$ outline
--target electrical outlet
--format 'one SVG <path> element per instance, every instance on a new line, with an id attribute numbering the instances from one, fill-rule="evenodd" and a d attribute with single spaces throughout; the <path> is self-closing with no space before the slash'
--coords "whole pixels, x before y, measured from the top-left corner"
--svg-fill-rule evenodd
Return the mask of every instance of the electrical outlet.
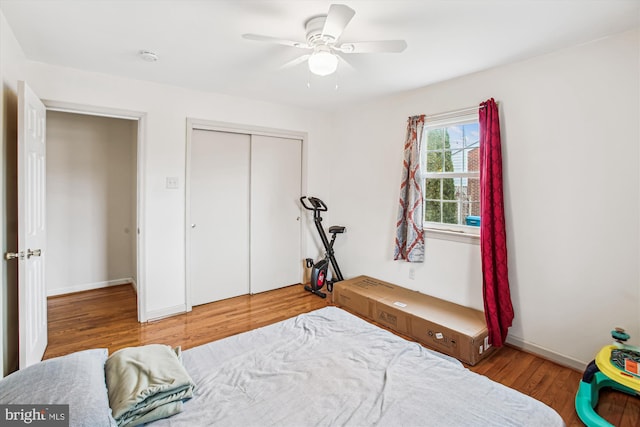
<path id="1" fill-rule="evenodd" d="M 415 269 L 414 267 L 410 267 L 409 270 L 409 279 L 413 280 L 414 278 L 415 280 Z"/>

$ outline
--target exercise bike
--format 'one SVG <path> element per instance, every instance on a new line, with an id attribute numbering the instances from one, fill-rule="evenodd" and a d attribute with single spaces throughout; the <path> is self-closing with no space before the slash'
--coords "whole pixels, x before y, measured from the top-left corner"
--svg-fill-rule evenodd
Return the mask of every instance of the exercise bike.
<path id="1" fill-rule="evenodd" d="M 306 259 L 307 267 L 312 267 L 311 276 L 311 281 L 309 285 L 305 285 L 305 290 L 317 295 L 322 298 L 326 298 L 326 294 L 320 290 L 325 284 L 328 291 L 332 292 L 334 283 L 344 280 L 336 259 L 333 248 L 337 235 L 346 232 L 345 226 L 333 226 L 329 227 L 329 232 L 332 236 L 331 241 L 329 241 L 322 225 L 322 220 L 321 213 L 328 210 L 326 204 L 321 200 L 317 198 L 304 196 L 300 198 L 301 205 L 307 210 L 313 211 L 314 218 L 314 222 L 326 252 L 324 258 L 314 264 L 311 258 Z M 336 278 L 328 279 L 329 269 L 329 263 L 333 268 Z"/>

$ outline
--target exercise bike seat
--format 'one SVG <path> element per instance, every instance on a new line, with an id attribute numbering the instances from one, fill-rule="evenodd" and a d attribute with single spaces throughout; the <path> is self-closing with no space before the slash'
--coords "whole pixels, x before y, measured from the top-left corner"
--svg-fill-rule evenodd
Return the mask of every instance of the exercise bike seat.
<path id="1" fill-rule="evenodd" d="M 329 233 L 332 234 L 340 234 L 345 232 L 346 228 L 347 227 L 341 226 L 331 226 L 329 229 Z"/>

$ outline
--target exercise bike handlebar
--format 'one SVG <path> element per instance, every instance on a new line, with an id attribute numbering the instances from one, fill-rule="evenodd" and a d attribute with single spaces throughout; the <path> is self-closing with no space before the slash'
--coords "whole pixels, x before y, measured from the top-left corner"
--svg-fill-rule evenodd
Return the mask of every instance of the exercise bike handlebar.
<path id="1" fill-rule="evenodd" d="M 321 200 L 317 198 L 313 197 L 308 197 L 304 196 L 299 198 L 302 205 L 306 210 L 326 212 L 328 209 L 325 203 Z M 306 199 L 311 205 L 310 207 L 305 201 Z"/>

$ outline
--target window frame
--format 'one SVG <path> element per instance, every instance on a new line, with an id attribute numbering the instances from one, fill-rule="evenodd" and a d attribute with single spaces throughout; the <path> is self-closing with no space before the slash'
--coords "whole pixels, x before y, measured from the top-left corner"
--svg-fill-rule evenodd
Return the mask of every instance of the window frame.
<path id="1" fill-rule="evenodd" d="M 470 226 L 459 224 L 452 224 L 427 221 L 426 216 L 427 196 L 426 198 L 426 179 L 431 178 L 471 178 L 479 180 L 480 176 L 479 170 L 476 172 L 427 172 L 427 167 L 426 163 L 427 155 L 427 141 L 429 129 L 436 129 L 445 127 L 475 123 L 479 123 L 479 115 L 477 111 L 469 113 L 443 116 L 439 115 L 437 119 L 430 119 L 427 115 L 423 127 L 421 161 L 421 177 L 425 182 L 423 182 L 423 229 L 430 234 L 437 234 L 444 238 L 449 238 L 458 235 L 464 235 L 472 239 L 477 239 L 480 234 L 480 226 Z"/>

